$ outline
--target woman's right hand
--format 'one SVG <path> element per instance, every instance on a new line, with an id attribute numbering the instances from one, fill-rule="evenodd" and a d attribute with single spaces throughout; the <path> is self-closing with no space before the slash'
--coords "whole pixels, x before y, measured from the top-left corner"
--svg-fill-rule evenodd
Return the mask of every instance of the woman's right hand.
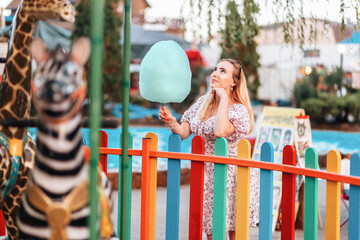
<path id="1" fill-rule="evenodd" d="M 176 120 L 175 118 L 169 110 L 163 107 L 161 107 L 159 112 L 159 116 L 158 114 L 160 121 L 161 121 L 169 125 L 169 126 L 173 126 L 175 124 Z"/>
<path id="2" fill-rule="evenodd" d="M 159 118 L 162 122 L 166 123 L 168 129 L 171 130 L 172 133 L 174 133 L 178 134 L 181 138 L 182 140 L 188 138 L 191 134 L 190 126 L 189 122 L 186 121 L 182 123 L 181 124 L 177 123 L 176 119 L 169 110 L 163 107 L 161 107 L 159 113 Z"/>

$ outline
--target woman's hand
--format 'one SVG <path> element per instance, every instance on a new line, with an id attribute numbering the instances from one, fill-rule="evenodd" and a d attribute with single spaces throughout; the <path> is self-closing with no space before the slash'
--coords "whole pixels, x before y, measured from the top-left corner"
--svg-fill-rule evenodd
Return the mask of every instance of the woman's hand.
<path id="1" fill-rule="evenodd" d="M 213 88 L 212 90 L 214 94 L 215 94 L 221 99 L 219 100 L 224 99 L 228 98 L 227 92 L 226 92 L 224 88 Z"/>
<path id="2" fill-rule="evenodd" d="M 162 122 L 166 123 L 167 127 L 171 130 L 172 133 L 174 133 L 178 134 L 181 138 L 182 140 L 188 138 L 191 134 L 190 125 L 188 121 L 184 122 L 181 124 L 177 123 L 176 119 L 171 113 L 168 109 L 161 107 L 159 113 L 159 118 Z"/>
<path id="3" fill-rule="evenodd" d="M 169 110 L 163 107 L 161 107 L 159 112 L 159 116 L 158 114 L 160 121 L 161 121 L 167 124 L 171 128 L 175 124 L 176 120 L 176 119 Z"/>
<path id="4" fill-rule="evenodd" d="M 216 115 L 214 129 L 214 133 L 216 137 L 227 137 L 232 134 L 233 134 L 235 130 L 234 126 L 229 120 L 228 114 L 229 102 L 229 97 L 225 89 L 223 88 L 214 88 L 213 91 L 218 97 L 220 99 Z"/>

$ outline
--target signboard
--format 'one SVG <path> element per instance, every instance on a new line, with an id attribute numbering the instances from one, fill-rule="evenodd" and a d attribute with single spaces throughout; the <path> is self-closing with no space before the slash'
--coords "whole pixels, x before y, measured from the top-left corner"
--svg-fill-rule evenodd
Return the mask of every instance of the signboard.
<path id="1" fill-rule="evenodd" d="M 256 139 L 253 156 L 253 160 L 260 160 L 260 153 L 261 147 L 264 142 L 269 142 L 273 144 L 274 150 L 274 163 L 282 164 L 282 152 L 285 145 L 293 145 L 294 143 L 295 130 L 294 125 L 294 120 L 296 116 L 304 115 L 304 109 L 292 108 L 275 107 L 265 106 L 262 113 L 260 125 L 260 129 Z M 275 229 L 276 223 L 278 216 L 281 199 L 282 185 L 282 172 L 274 172 L 273 207 L 273 232 Z"/>
<path id="2" fill-rule="evenodd" d="M 294 137 L 295 146 L 297 153 L 298 162 L 299 166 L 304 167 L 305 167 L 305 152 L 307 148 L 312 147 L 312 140 L 311 127 L 310 120 L 308 115 L 304 115 L 306 116 L 299 116 L 294 119 L 295 139 Z"/>

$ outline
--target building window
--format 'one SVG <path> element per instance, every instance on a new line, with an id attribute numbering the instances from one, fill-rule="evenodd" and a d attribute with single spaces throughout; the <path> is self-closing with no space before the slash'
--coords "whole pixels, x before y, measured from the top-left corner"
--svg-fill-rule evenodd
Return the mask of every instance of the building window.
<path id="1" fill-rule="evenodd" d="M 304 50 L 304 56 L 305 58 L 320 57 L 320 50 L 316 49 L 311 49 L 313 50 Z"/>

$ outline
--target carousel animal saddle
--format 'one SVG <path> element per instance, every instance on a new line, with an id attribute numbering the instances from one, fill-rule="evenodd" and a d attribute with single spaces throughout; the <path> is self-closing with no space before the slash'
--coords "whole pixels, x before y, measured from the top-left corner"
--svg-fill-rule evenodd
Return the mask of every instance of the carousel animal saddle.
<path id="1" fill-rule="evenodd" d="M 17 139 L 15 138 L 9 139 L 1 133 L 0 134 L 0 144 L 4 146 L 5 148 L 9 153 L 10 157 L 10 163 L 11 165 L 10 174 L 7 174 L 8 178 L 6 179 L 5 186 L 4 188 L 0 190 L 0 196 L 3 200 L 8 195 L 11 190 L 15 185 L 19 171 L 20 167 L 21 159 L 25 145 L 29 137 L 29 133 L 26 133 L 23 140 Z"/>

